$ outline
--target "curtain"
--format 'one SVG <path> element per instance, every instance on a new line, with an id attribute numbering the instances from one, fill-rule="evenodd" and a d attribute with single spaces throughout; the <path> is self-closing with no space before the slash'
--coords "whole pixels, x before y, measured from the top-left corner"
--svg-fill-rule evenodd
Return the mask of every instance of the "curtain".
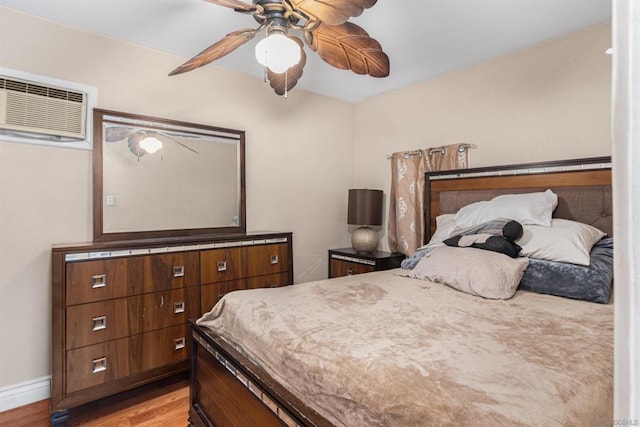
<path id="1" fill-rule="evenodd" d="M 391 154 L 391 182 L 388 229 L 388 243 L 391 251 L 402 253 L 408 256 L 412 255 L 422 244 L 424 237 L 424 221 L 423 214 L 424 192 L 424 172 L 468 168 L 468 147 L 462 144 L 463 149 L 459 150 L 460 144 L 453 144 L 445 146 L 428 148 L 409 152 L 399 152 Z"/>

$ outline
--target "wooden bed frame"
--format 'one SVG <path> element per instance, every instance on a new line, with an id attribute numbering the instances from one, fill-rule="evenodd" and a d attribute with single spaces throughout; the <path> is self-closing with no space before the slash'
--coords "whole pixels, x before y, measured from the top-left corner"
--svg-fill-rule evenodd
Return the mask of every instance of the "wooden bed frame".
<path id="1" fill-rule="evenodd" d="M 559 204 L 554 216 L 578 221 L 594 225 L 612 235 L 611 210 L 611 159 L 606 157 L 565 161 L 525 164 L 430 173 L 425 174 L 425 223 L 430 224 L 425 241 L 435 229 L 435 217 L 442 213 L 453 213 L 460 207 L 475 201 L 489 199 L 498 194 L 552 190 L 559 195 Z M 189 422 L 191 426 L 261 426 L 328 426 L 332 424 L 274 380 L 264 371 L 221 338 L 201 328 L 191 321 L 190 326 L 191 334 L 190 361 L 191 365 Z M 602 195 L 595 198 L 585 196 L 593 193 L 594 189 Z M 592 208 L 590 212 L 582 208 L 576 210 L 576 205 Z"/>

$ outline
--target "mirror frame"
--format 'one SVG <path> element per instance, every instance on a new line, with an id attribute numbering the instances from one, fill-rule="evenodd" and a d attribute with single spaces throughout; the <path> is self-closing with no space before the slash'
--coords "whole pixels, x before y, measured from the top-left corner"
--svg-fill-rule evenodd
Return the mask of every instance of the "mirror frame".
<path id="1" fill-rule="evenodd" d="M 221 235 L 241 235 L 246 234 L 246 192 L 245 169 L 245 131 L 179 121 L 102 109 L 93 109 L 93 153 L 92 157 L 93 169 L 93 242 L 157 239 L 176 241 L 193 240 L 200 240 Z M 234 134 L 238 135 L 239 151 L 239 210 L 238 214 L 239 220 L 239 226 L 230 226 L 203 228 L 191 228 L 160 230 L 116 232 L 104 232 L 103 201 L 104 197 L 103 186 L 103 120 L 103 116 L 118 116 L 123 118 L 155 123 L 186 127 L 196 129 Z"/>

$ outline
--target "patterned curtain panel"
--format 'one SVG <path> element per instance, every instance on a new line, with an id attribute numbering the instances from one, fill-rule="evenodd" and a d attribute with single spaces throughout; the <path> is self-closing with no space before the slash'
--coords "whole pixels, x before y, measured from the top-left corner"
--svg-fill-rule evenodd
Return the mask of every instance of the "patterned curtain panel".
<path id="1" fill-rule="evenodd" d="M 424 237 L 423 205 L 424 201 L 424 172 L 468 168 L 468 149 L 457 150 L 460 144 L 454 144 L 445 146 L 428 148 L 410 152 L 399 152 L 391 155 L 391 184 L 388 229 L 388 244 L 392 252 L 399 252 L 409 256 L 415 252 L 422 244 Z"/>

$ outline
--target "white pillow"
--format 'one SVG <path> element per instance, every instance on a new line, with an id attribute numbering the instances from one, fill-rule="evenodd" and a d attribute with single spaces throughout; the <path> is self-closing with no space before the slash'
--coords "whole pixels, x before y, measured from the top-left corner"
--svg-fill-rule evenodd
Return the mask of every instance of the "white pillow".
<path id="1" fill-rule="evenodd" d="M 470 204 L 460 209 L 456 215 L 455 221 L 458 228 L 463 228 L 478 225 L 499 218 L 508 218 L 519 222 L 523 225 L 528 224 L 542 225 L 547 227 L 551 225 L 552 212 L 556 208 L 558 201 L 557 195 L 550 190 L 544 192 L 530 193 L 524 194 L 502 195 L 496 197 L 490 201 L 481 201 Z"/>
<path id="2" fill-rule="evenodd" d="M 491 299 L 508 299 L 513 296 L 529 262 L 528 258 L 512 258 L 500 253 L 474 248 L 460 248 L 444 246 L 435 248 L 423 256 L 414 269 L 409 272 L 409 277 L 441 283 L 466 293 Z"/>
<path id="3" fill-rule="evenodd" d="M 443 243 L 443 241 L 451 236 L 451 234 L 455 227 L 455 214 L 443 214 L 436 217 L 436 230 L 432 236 L 428 244 Z"/>
<path id="4" fill-rule="evenodd" d="M 554 218 L 550 227 L 531 225 L 523 225 L 523 236 L 515 242 L 522 247 L 520 255 L 532 258 L 590 266 L 590 251 L 595 244 L 607 234 L 598 229 L 589 225 L 569 220 Z"/>

